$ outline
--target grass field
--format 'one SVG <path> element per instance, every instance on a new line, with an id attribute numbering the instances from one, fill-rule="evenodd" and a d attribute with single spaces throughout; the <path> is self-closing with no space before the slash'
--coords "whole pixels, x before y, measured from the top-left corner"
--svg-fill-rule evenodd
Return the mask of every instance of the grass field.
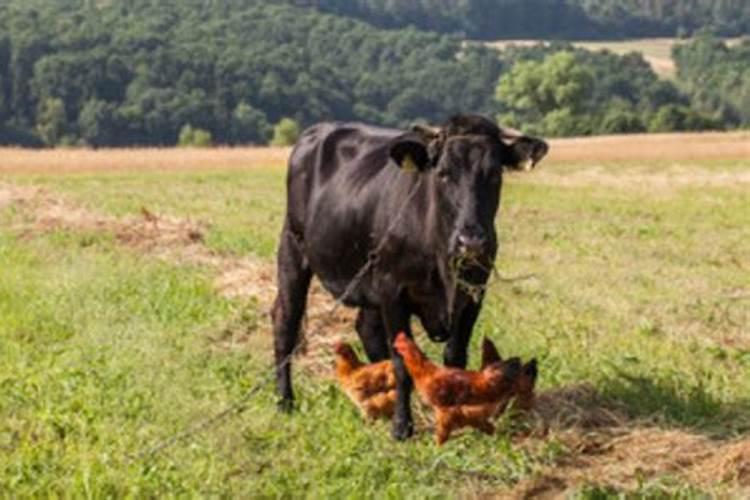
<path id="1" fill-rule="evenodd" d="M 676 68 L 672 56 L 672 49 L 675 44 L 680 43 L 680 39 L 672 38 L 647 38 L 645 39 L 635 39 L 612 41 L 582 41 L 572 42 L 575 46 L 593 51 L 606 50 L 621 55 L 631 52 L 637 52 L 641 53 L 657 74 L 666 78 L 675 78 Z M 523 46 L 540 43 L 540 40 L 505 40 L 490 43 L 490 45 L 501 49 L 511 45 Z M 739 39 L 728 39 L 727 41 L 730 45 L 738 42 Z"/>
<path id="2" fill-rule="evenodd" d="M 503 419 L 494 438 L 467 431 L 439 449 L 432 442 L 429 413 L 415 402 L 419 432 L 407 443 L 392 442 L 386 422 L 367 426 L 330 379 L 332 341 L 353 336 L 350 311 L 327 312 L 332 304 L 318 287 L 310 300 L 305 353 L 295 366 L 300 408 L 292 417 L 277 414 L 274 404 L 267 309 L 273 294 L 273 258 L 284 206 L 284 150 L 0 151 L 0 492 L 12 496 L 230 496 L 392 497 L 561 496 L 602 499 L 610 495 L 747 497 L 750 493 L 750 133 L 616 137 L 554 141 L 550 158 L 531 174 L 507 176 L 498 223 L 502 246 L 497 266 L 503 276 L 517 281 L 494 281 L 473 339 L 473 364 L 482 334 L 496 340 L 503 354 L 540 358 L 539 402 L 533 416 Z M 421 337 L 421 344 L 436 355 L 440 348 Z M 228 407 L 226 418 L 210 421 Z"/>

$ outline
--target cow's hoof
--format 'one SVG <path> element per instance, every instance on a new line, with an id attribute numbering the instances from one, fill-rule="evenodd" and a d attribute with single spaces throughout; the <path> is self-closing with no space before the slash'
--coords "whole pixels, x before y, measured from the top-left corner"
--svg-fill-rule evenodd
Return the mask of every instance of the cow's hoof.
<path id="1" fill-rule="evenodd" d="M 414 430 L 413 423 L 409 422 L 399 422 L 394 424 L 392 428 L 391 434 L 394 439 L 398 441 L 404 441 L 408 439 L 413 436 Z"/>
<path id="2" fill-rule="evenodd" d="M 294 410 L 294 403 L 292 399 L 282 398 L 277 403 L 277 408 L 280 412 L 288 414 Z"/>

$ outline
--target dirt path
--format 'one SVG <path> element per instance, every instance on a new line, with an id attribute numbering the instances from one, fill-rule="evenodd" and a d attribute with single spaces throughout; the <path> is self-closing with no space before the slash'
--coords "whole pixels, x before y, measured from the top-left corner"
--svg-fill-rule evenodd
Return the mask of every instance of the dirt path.
<path id="1" fill-rule="evenodd" d="M 551 462 L 504 494 L 508 498 L 561 498 L 585 484 L 597 484 L 629 489 L 635 488 L 641 480 L 669 474 L 698 486 L 710 486 L 720 482 L 726 484 L 727 490 L 740 496 L 750 494 L 750 438 L 730 440 L 713 440 L 701 434 L 663 425 L 659 422 L 629 418 L 627 408 L 619 407 L 601 397 L 594 388 L 584 385 L 546 391 L 539 394 L 535 411 L 524 422 L 524 430 L 516 432 L 515 445 L 536 455 L 551 442 L 557 442 L 562 450 Z M 204 246 L 203 236 L 209 225 L 204 222 L 155 214 L 144 208 L 139 216 L 119 218 L 96 213 L 71 203 L 43 189 L 0 183 L 0 209 L 14 205 L 21 215 L 12 228 L 24 237 L 32 237 L 52 230 L 99 231 L 111 233 L 124 246 L 142 254 L 179 263 L 196 264 L 210 268 L 215 274 L 214 286 L 224 296 L 255 300 L 261 312 L 269 312 L 275 293 L 273 264 L 267 261 L 218 254 Z M 329 377 L 331 370 L 331 344 L 341 338 L 353 339 L 353 312 L 342 307 L 330 315 L 333 302 L 317 283 L 311 291 L 305 327 L 307 347 L 297 365 L 318 377 Z M 269 322 L 265 314 L 256 330 L 231 332 L 231 338 L 215 339 L 217 346 L 223 349 L 244 348 L 243 336 L 270 334 Z M 430 426 L 430 416 L 418 406 L 417 415 L 422 428 Z"/>

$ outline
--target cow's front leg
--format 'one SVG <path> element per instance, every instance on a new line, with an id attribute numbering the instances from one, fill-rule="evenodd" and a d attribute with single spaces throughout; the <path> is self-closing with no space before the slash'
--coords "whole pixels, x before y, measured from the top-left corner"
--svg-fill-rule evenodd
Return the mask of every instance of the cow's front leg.
<path id="1" fill-rule="evenodd" d="M 369 361 L 374 363 L 388 359 L 390 355 L 388 336 L 385 330 L 381 313 L 378 309 L 361 308 L 358 313 L 355 326 L 360 339 L 362 342 Z"/>
<path id="2" fill-rule="evenodd" d="M 468 361 L 467 351 L 469 342 L 472 334 L 474 325 L 478 317 L 481 307 L 482 301 L 481 299 L 477 302 L 471 301 L 464 306 L 461 313 L 452 326 L 450 337 L 446 344 L 444 351 L 444 364 L 447 366 L 465 369 Z"/>
<path id="3" fill-rule="evenodd" d="M 413 382 L 406 369 L 403 358 L 393 348 L 393 343 L 397 334 L 402 331 L 411 338 L 412 335 L 409 322 L 410 314 L 404 305 L 398 301 L 381 307 L 381 313 L 391 349 L 391 357 L 397 384 L 397 399 L 392 424 L 392 436 L 397 440 L 405 440 L 413 435 L 414 429 L 410 403 L 410 399 L 413 388 Z"/>

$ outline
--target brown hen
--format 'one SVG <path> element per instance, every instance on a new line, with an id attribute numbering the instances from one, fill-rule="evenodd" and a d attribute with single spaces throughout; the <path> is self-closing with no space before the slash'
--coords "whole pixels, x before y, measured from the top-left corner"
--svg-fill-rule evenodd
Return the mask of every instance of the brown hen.
<path id="1" fill-rule="evenodd" d="M 381 417 L 390 418 L 393 414 L 396 398 L 396 382 L 391 361 L 389 360 L 368 364 L 362 362 L 349 344 L 338 342 L 334 349 L 335 354 L 336 376 L 345 393 L 367 419 L 374 420 Z"/>
<path id="2" fill-rule="evenodd" d="M 442 445 L 450 436 L 453 431 L 463 427 L 470 426 L 488 434 L 494 433 L 494 425 L 489 420 L 506 406 L 513 394 L 514 383 L 521 369 L 521 364 L 518 358 L 490 363 L 480 371 L 472 371 L 440 366 L 429 360 L 413 341 L 405 333 L 399 333 L 395 340 L 394 347 L 404 360 L 406 368 L 413 380 L 417 391 L 423 401 L 434 409 L 436 420 L 436 431 L 435 438 L 438 445 Z"/>
<path id="3" fill-rule="evenodd" d="M 538 372 L 537 364 L 537 360 L 534 358 L 522 365 L 521 370 L 513 385 L 513 402 L 514 408 L 524 411 L 531 410 L 534 404 L 535 398 L 535 385 Z M 485 337 L 482 343 L 482 349 L 481 368 L 483 369 L 492 364 L 503 361 L 495 345 L 492 341 Z M 504 407 L 497 410 L 501 413 L 505 409 Z"/>

